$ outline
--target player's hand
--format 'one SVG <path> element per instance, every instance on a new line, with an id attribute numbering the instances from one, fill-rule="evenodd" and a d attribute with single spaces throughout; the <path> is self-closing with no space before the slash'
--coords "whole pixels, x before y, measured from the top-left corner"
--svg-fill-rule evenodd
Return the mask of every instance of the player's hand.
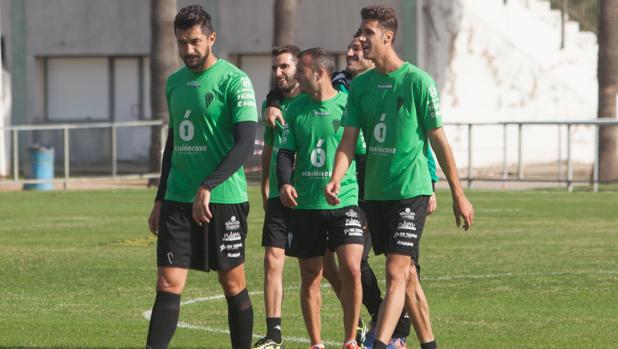
<path id="1" fill-rule="evenodd" d="M 437 208 L 437 198 L 435 192 L 434 192 L 429 199 L 429 203 L 427 209 L 427 215 L 431 215 Z"/>
<path id="2" fill-rule="evenodd" d="M 284 206 L 292 208 L 298 205 L 295 199 L 298 197 L 297 193 L 294 187 L 288 184 L 284 184 L 286 185 L 283 185 L 280 191 L 280 199 L 282 203 Z"/>
<path id="3" fill-rule="evenodd" d="M 149 217 L 148 220 L 149 231 L 155 235 L 158 235 L 159 229 L 160 214 L 162 203 L 162 201 L 155 201 Z"/>
<path id="4" fill-rule="evenodd" d="M 263 119 L 266 124 L 272 128 L 276 127 L 276 120 L 277 122 L 278 120 L 281 125 L 285 125 L 285 123 L 281 110 L 277 108 L 270 106 L 271 107 L 267 107 L 264 114 Z"/>
<path id="5" fill-rule="evenodd" d="M 337 205 L 341 202 L 340 201 L 338 197 L 340 190 L 340 182 L 335 181 L 331 181 L 326 185 L 325 190 L 325 194 L 327 202 L 331 205 Z"/>
<path id="6" fill-rule="evenodd" d="M 457 227 L 461 226 L 461 220 L 463 217 L 463 228 L 466 232 L 470 228 L 473 223 L 474 217 L 474 208 L 467 198 L 463 195 L 455 196 L 453 198 L 453 211 L 455 216 L 456 222 Z"/>
<path id="7" fill-rule="evenodd" d="M 197 224 L 201 226 L 204 223 L 208 223 L 212 218 L 212 214 L 209 207 L 210 198 L 211 194 L 209 190 L 200 186 L 196 194 L 193 204 L 192 217 Z"/>

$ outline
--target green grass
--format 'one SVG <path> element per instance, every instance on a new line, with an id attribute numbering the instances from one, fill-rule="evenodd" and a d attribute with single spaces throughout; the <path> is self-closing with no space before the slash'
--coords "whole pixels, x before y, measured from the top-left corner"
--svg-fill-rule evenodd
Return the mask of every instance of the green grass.
<path id="1" fill-rule="evenodd" d="M 421 249 L 423 284 L 429 300 L 434 330 L 441 348 L 617 348 L 618 338 L 618 192 L 565 192 L 557 191 L 501 192 L 477 192 L 469 193 L 476 208 L 476 221 L 473 230 L 466 233 L 455 228 L 447 192 L 439 192 L 439 211 L 428 219 Z M 154 297 L 155 269 L 155 241 L 147 231 L 146 221 L 155 192 L 149 190 L 0 193 L 0 348 L 143 348 L 148 325 L 143 313 L 151 308 Z M 196 328 L 178 328 L 171 348 L 228 348 L 227 319 L 224 299 L 211 299 L 183 306 L 180 321 Z M 250 225 L 246 265 L 255 313 L 255 333 L 264 333 L 262 289 L 262 249 L 260 245 L 262 215 L 256 188 L 252 187 Z M 284 335 L 307 338 L 299 306 L 297 262 L 288 258 L 285 272 Z M 331 291 L 325 287 L 322 317 L 324 338 L 339 343 L 342 331 L 341 311 Z M 215 274 L 191 272 L 183 301 L 221 295 Z M 379 278 L 383 279 L 384 258 L 372 257 L 370 261 Z M 288 341 L 286 348 L 306 348 L 307 344 Z M 410 348 L 416 347 L 414 338 L 409 338 Z"/>

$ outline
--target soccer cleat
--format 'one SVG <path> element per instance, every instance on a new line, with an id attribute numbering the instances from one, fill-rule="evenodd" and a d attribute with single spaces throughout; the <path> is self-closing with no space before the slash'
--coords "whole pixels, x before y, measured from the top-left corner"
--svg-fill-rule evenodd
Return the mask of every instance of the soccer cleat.
<path id="1" fill-rule="evenodd" d="M 404 337 L 392 337 L 390 341 L 388 345 L 387 344 L 387 349 L 407 349 L 406 340 L 406 338 Z"/>
<path id="2" fill-rule="evenodd" d="M 253 349 L 284 349 L 283 342 L 282 340 L 279 344 L 270 338 L 266 337 L 264 337 L 256 342 L 253 347 Z"/>
<path id="3" fill-rule="evenodd" d="M 372 322 L 369 327 L 370 327 L 370 329 L 367 333 L 364 342 L 362 342 L 362 348 L 365 349 L 372 349 L 373 347 L 373 343 L 375 339 L 376 331 L 375 333 L 375 328 L 376 324 Z"/>
<path id="4" fill-rule="evenodd" d="M 369 333 L 369 328 L 364 322 L 362 319 L 359 319 L 360 324 L 357 326 L 355 339 L 357 343 L 360 343 L 361 345 L 366 342 L 365 341 L 368 331 Z"/>
<path id="5" fill-rule="evenodd" d="M 317 344 L 312 346 L 308 349 L 325 349 L 325 348 L 324 344 Z"/>
<path id="6" fill-rule="evenodd" d="M 341 349 L 361 349 L 361 347 L 357 344 L 356 340 L 352 340 L 345 343 L 344 343 Z"/>

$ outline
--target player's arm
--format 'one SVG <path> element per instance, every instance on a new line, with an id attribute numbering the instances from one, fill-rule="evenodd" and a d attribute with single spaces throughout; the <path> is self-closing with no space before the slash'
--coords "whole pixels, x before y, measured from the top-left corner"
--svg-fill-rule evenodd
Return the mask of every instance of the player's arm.
<path id="1" fill-rule="evenodd" d="M 271 161 L 272 151 L 273 151 L 272 146 L 265 142 L 264 145 L 261 157 L 261 164 L 262 168 L 261 175 L 262 173 L 261 184 L 261 192 L 263 204 L 263 208 L 266 209 L 268 197 L 269 189 L 269 177 Z"/>
<path id="2" fill-rule="evenodd" d="M 439 127 L 428 131 L 428 136 L 437 159 L 444 173 L 449 185 L 453 199 L 453 208 L 457 226 L 461 226 L 461 218 L 464 219 L 463 229 L 467 230 L 472 226 L 474 218 L 474 209 L 465 195 L 458 176 L 455 160 L 445 135 L 443 128 Z"/>
<path id="3" fill-rule="evenodd" d="M 325 189 L 325 196 L 330 205 L 335 205 L 339 204 L 338 194 L 339 194 L 341 180 L 345 174 L 354 158 L 355 150 L 359 133 L 359 129 L 354 127 L 345 127 L 342 138 L 335 155 L 335 161 L 332 174 L 330 180 Z"/>
<path id="4" fill-rule="evenodd" d="M 149 228 L 153 234 L 158 234 L 159 226 L 159 221 L 161 206 L 166 194 L 168 177 L 171 167 L 171 163 L 173 148 L 173 131 L 171 127 L 169 127 L 166 143 L 165 145 L 162 159 L 161 172 L 158 189 L 156 194 L 155 201 L 148 220 Z"/>
<path id="5" fill-rule="evenodd" d="M 262 115 L 263 120 L 265 124 L 272 128 L 276 127 L 277 120 L 282 125 L 286 124 L 281 111 L 281 102 L 284 98 L 283 94 L 277 89 L 272 89 L 267 95 L 266 103 L 266 107 Z"/>
<path id="6" fill-rule="evenodd" d="M 295 188 L 291 185 L 291 181 L 295 154 L 295 151 L 288 149 L 280 149 L 277 158 L 277 170 L 276 168 L 277 177 L 280 188 L 280 199 L 283 205 L 287 207 L 293 207 L 297 206 L 296 198 L 298 197 Z"/>
<path id="7" fill-rule="evenodd" d="M 432 184 L 432 194 L 430 198 L 427 210 L 427 214 L 430 215 L 437 209 L 437 197 L 435 191 L 435 184 L 439 181 L 439 177 L 437 176 L 435 159 L 432 152 L 431 147 L 427 144 L 426 150 L 426 154 L 428 161 L 428 166 Z"/>

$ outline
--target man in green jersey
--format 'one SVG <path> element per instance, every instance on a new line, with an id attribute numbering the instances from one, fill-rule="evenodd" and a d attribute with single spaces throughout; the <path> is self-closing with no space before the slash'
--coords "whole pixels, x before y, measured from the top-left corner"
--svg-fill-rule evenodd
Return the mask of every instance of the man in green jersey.
<path id="1" fill-rule="evenodd" d="M 254 345 L 253 349 L 279 349 L 283 347 L 281 324 L 281 312 L 283 297 L 283 271 L 285 259 L 285 247 L 287 239 L 290 208 L 283 206 L 279 198 L 279 190 L 276 175 L 276 161 L 279 149 L 283 126 L 280 124 L 273 127 L 266 126 L 264 132 L 264 146 L 262 154 L 262 182 L 261 189 L 265 215 L 262 236 L 262 245 L 265 249 L 264 260 L 264 297 L 267 331 L 266 336 L 257 341 Z M 297 99 L 301 90 L 294 76 L 296 72 L 297 56 L 300 50 L 296 45 L 287 45 L 280 47 L 274 47 L 271 52 L 272 58 L 272 71 L 277 90 L 281 92 L 283 98 L 280 102 L 280 108 L 285 110 L 290 103 Z M 266 106 L 266 100 L 262 106 L 263 113 Z"/>
<path id="2" fill-rule="evenodd" d="M 151 316 L 146 347 L 150 349 L 167 348 L 177 326 L 180 304 L 180 297 L 185 285 L 189 268 L 204 271 L 216 270 L 227 301 L 231 343 L 233 348 L 251 348 L 253 311 L 246 285 L 244 270 L 244 243 L 247 233 L 247 217 L 249 209 L 245 179 L 242 163 L 252 154 L 257 126 L 257 114 L 253 87 L 246 74 L 231 64 L 214 56 L 211 51 L 216 39 L 209 14 L 199 5 L 192 5 L 181 9 L 175 17 L 174 27 L 179 53 L 185 63 L 184 67 L 167 78 L 166 91 L 170 120 L 168 136 L 164 152 L 160 184 L 149 220 L 150 230 L 157 235 L 157 293 Z"/>
<path id="3" fill-rule="evenodd" d="M 301 274 L 301 305 L 312 348 L 323 348 L 320 330 L 320 308 L 321 304 L 320 285 L 323 269 L 323 256 L 327 248 L 335 249 L 338 257 L 341 281 L 341 302 L 343 310 L 345 331 L 343 348 L 350 349 L 360 348 L 355 340 L 357 323 L 359 318 L 362 293 L 360 278 L 360 262 L 363 250 L 362 213 L 358 207 L 358 187 L 353 163 L 345 174 L 342 183 L 341 202 L 336 206 L 330 206 L 326 201 L 322 191 L 331 174 L 335 151 L 339 143 L 343 131 L 339 125 L 348 96 L 332 88 L 331 80 L 334 64 L 332 57 L 322 48 L 313 48 L 299 53 L 296 77 L 304 93 L 284 111 L 288 122 L 282 135 L 277 164 L 277 177 L 281 186 L 280 197 L 283 204 L 293 208 L 290 224 L 286 254 L 298 258 Z M 296 163 L 292 182 L 292 164 L 295 159 Z"/>
<path id="4" fill-rule="evenodd" d="M 403 308 L 410 312 L 413 322 L 423 318 L 424 322 L 414 324 L 423 349 L 436 348 L 428 313 L 428 307 L 420 302 L 424 295 L 421 288 L 417 286 L 418 280 L 415 266 L 418 262 L 419 243 L 425 219 L 429 196 L 432 192 L 425 150 L 429 140 L 451 188 L 454 212 L 458 227 L 463 217 L 465 231 L 473 224 L 474 210 L 464 193 L 459 181 L 453 156 L 443 131 L 437 89 L 430 76 L 418 68 L 400 59 L 393 47 L 397 29 L 397 22 L 394 9 L 382 6 L 370 6 L 361 10 L 361 40 L 365 57 L 374 61 L 376 68 L 356 78 L 351 85 L 351 93 L 342 123 L 345 127 L 343 138 L 337 152 L 333 174 L 325 190 L 329 202 L 335 205 L 340 202 L 342 181 L 353 156 L 355 143 L 360 129 L 365 134 L 368 150 L 366 172 L 365 198 L 368 204 L 367 215 L 375 253 L 387 255 L 386 265 L 387 291 L 379 313 L 374 349 L 384 349 L 388 342 Z"/>

